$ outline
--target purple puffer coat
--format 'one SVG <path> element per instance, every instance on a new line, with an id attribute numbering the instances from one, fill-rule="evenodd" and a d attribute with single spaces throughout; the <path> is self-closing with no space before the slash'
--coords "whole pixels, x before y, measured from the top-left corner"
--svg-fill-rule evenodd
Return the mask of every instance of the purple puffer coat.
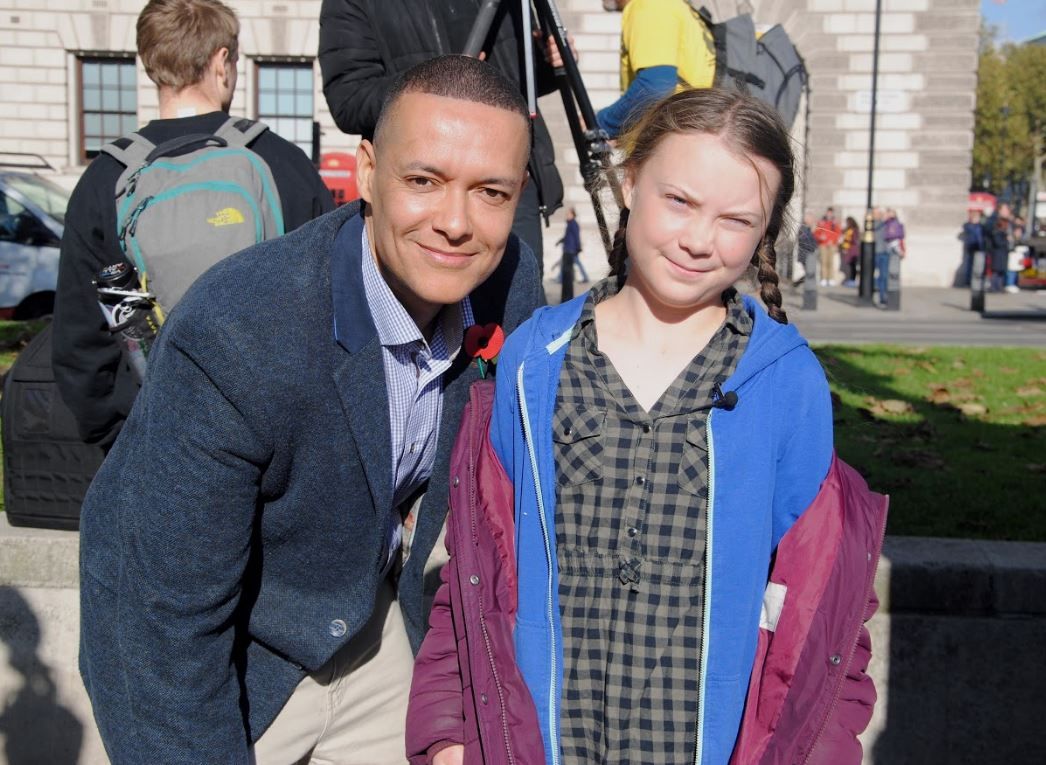
<path id="1" fill-rule="evenodd" d="M 835 458 L 819 494 L 780 542 L 767 590 L 755 664 L 731 765 L 859 765 L 862 751 L 856 737 L 869 723 L 876 694 L 867 670 L 871 642 L 864 624 L 878 605 L 872 585 L 886 522 L 887 498 L 871 492 L 855 470 Z M 407 752 L 412 765 L 428 764 L 436 753 L 455 743 L 465 745 L 465 763 L 540 765 L 546 761 L 532 697 L 515 663 L 513 633 L 516 608 L 516 564 L 514 550 L 513 487 L 487 439 L 495 386 L 488 380 L 473 385 L 451 461 L 450 511 L 446 539 L 450 560 L 442 572 L 443 583 L 433 605 L 429 630 L 416 661 L 407 720 Z"/>

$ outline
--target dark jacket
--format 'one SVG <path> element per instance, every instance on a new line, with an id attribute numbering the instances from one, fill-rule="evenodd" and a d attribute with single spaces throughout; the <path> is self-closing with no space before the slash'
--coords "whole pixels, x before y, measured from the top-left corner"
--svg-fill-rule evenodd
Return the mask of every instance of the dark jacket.
<path id="1" fill-rule="evenodd" d="M 320 17 L 319 60 L 323 78 L 323 90 L 334 121 L 343 132 L 372 138 L 384 97 L 397 76 L 413 66 L 440 55 L 462 52 L 451 26 L 453 13 L 471 12 L 475 17 L 481 4 L 477 0 L 431 2 L 427 0 L 323 0 Z M 523 90 L 523 54 L 520 3 L 506 2 L 500 5 L 492 26 L 493 43 L 485 46 L 490 63 L 504 76 Z M 534 122 L 534 142 L 531 160 L 531 172 L 537 175 L 541 203 L 549 216 L 561 206 L 563 194 L 562 182 L 555 166 L 555 150 L 548 130 L 539 112 Z M 540 47 L 534 46 L 535 74 L 539 95 L 555 90 L 554 78 Z"/>
<path id="2" fill-rule="evenodd" d="M 124 167 L 110 155 L 101 154 L 91 163 L 78 182 L 69 203 L 62 242 L 54 314 L 53 358 L 55 378 L 63 399 L 76 418 L 82 439 L 108 447 L 115 439 L 137 395 L 138 383 L 123 357 L 119 341 L 109 331 L 100 310 L 93 281 L 103 267 L 126 260 L 118 240 L 115 187 Z M 297 147 L 269 130 L 256 139 L 250 148 L 268 164 L 278 189 L 287 232 L 334 208 L 332 198 L 308 157 Z M 221 111 L 192 117 L 151 121 L 138 131 L 155 144 L 193 133 L 214 133 L 229 116 Z"/>
<path id="3" fill-rule="evenodd" d="M 362 280 L 359 205 L 342 207 L 282 238 L 265 242 L 224 260 L 201 277 L 168 318 L 151 358 L 147 379 L 123 431 L 87 494 L 81 525 L 81 670 L 109 756 L 114 763 L 248 763 L 250 743 L 263 733 L 305 673 L 320 668 L 369 618 L 383 567 L 386 520 L 392 502 L 391 445 L 381 347 L 366 303 Z M 399 578 L 399 600 L 408 634 L 416 650 L 425 630 L 421 573 L 445 518 L 450 447 L 476 366 L 462 353 L 444 377 L 443 412 L 430 487 L 418 515 L 410 555 Z M 476 321 L 513 328 L 531 313 L 541 294 L 530 254 L 512 237 L 500 267 L 471 297 Z"/>
<path id="4" fill-rule="evenodd" d="M 858 765 L 862 755 L 856 736 L 868 725 L 876 695 L 867 671 L 871 641 L 864 624 L 878 606 L 872 584 L 885 529 L 886 499 L 871 492 L 854 470 L 835 458 L 816 498 L 780 542 L 770 576 L 744 714 L 730 761 L 733 765 L 803 763 L 822 765 Z M 443 583 L 433 605 L 430 629 L 416 662 L 407 723 L 407 749 L 412 765 L 429 763 L 433 755 L 452 744 L 464 743 L 466 763 L 544 763 L 546 759 L 535 703 L 515 661 L 514 639 L 518 602 L 513 487 L 488 438 L 495 386 L 484 380 L 473 385 L 451 461 L 451 492 L 446 544 L 451 557 L 442 574 Z"/>

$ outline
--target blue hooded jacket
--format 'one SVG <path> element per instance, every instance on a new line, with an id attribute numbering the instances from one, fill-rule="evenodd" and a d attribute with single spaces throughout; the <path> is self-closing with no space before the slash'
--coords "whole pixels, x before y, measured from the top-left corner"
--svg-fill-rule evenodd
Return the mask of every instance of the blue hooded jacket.
<path id="1" fill-rule="evenodd" d="M 817 494 L 831 464 L 833 445 L 830 395 L 823 369 L 795 327 L 776 323 L 752 298 L 744 297 L 745 307 L 754 320 L 753 334 L 735 372 L 722 387 L 738 397 L 733 409 L 711 409 L 706 423 L 709 455 L 709 492 L 704 613 L 700 660 L 701 669 L 695 765 L 722 765 L 729 761 L 738 731 L 755 654 L 762 601 L 772 554 L 780 540 Z M 516 659 L 537 706 L 548 765 L 560 763 L 559 725 L 563 667 L 555 525 L 556 478 L 552 440 L 552 420 L 563 359 L 584 302 L 584 295 L 560 306 L 541 308 L 509 337 L 499 359 L 491 437 L 496 453 L 513 482 L 518 576 L 518 608 L 515 639 Z"/>

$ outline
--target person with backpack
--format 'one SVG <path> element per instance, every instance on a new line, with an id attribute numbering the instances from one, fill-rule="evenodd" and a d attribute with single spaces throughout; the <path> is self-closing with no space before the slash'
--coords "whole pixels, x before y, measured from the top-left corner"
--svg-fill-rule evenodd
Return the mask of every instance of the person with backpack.
<path id="1" fill-rule="evenodd" d="M 596 113 L 598 125 L 613 139 L 624 131 L 632 120 L 658 99 L 683 89 L 720 87 L 744 92 L 774 107 L 788 128 L 794 122 L 808 77 L 805 65 L 782 25 L 776 24 L 758 35 L 750 13 L 742 13 L 716 22 L 699 0 L 602 0 L 605 11 L 622 11 L 620 78 L 623 94 L 617 101 Z"/>
<path id="2" fill-rule="evenodd" d="M 332 197 L 309 158 L 298 147 L 257 123 L 228 116 L 237 81 L 239 23 L 233 10 L 218 0 L 149 0 L 137 19 L 137 45 L 142 64 L 158 90 L 159 118 L 104 148 L 81 176 L 69 203 L 62 243 L 54 315 L 53 362 L 56 383 L 86 442 L 111 447 L 138 393 L 139 381 L 101 312 L 95 282 L 102 269 L 122 262 L 134 266 L 142 277 L 147 271 L 163 311 L 169 311 L 185 288 L 210 265 L 257 240 L 288 232 L 334 207 Z M 182 192 L 200 182 L 208 189 L 195 195 Z"/>
<path id="3" fill-rule="evenodd" d="M 627 129 L 629 123 L 653 103 L 681 87 L 708 88 L 713 86 L 716 70 L 716 48 L 710 28 L 685 0 L 604 0 L 604 10 L 622 11 L 620 76 L 622 95 L 616 102 L 600 110 L 596 115 L 598 124 L 612 139 Z"/>

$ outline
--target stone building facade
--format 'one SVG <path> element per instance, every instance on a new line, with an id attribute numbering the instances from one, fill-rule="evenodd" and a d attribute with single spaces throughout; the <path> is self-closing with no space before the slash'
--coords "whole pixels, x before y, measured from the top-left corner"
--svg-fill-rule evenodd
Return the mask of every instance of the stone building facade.
<path id="1" fill-rule="evenodd" d="M 979 17 L 978 0 L 882 0 L 878 119 L 876 124 L 873 204 L 896 207 L 908 228 L 909 254 L 901 278 L 909 284 L 949 284 L 958 262 L 957 232 L 964 218 L 972 143 Z M 0 0 L 0 152 L 29 152 L 45 156 L 65 183 L 71 186 L 87 163 L 85 104 L 85 62 L 121 61 L 135 72 L 134 84 L 121 83 L 135 95 L 123 124 L 141 124 L 157 115 L 156 91 L 135 59 L 135 21 L 143 0 Z M 876 0 L 709 0 L 705 4 L 717 20 L 750 10 L 758 25 L 783 24 L 807 63 L 810 75 L 808 105 L 792 130 L 802 151 L 804 171 L 797 208 L 819 213 L 827 204 L 861 221 L 867 192 L 870 95 Z M 301 134 L 303 120 L 319 122 L 323 152 L 354 149 L 358 139 L 339 133 L 325 106 L 316 58 L 319 0 L 229 0 L 242 19 L 240 73 L 232 113 L 263 118 L 288 138 L 310 144 Z M 601 0 L 561 0 L 558 4 L 567 28 L 574 36 L 588 93 L 597 110 L 617 98 L 620 14 L 603 11 Z M 558 95 L 552 94 L 541 101 L 559 150 L 560 168 L 567 185 L 567 203 L 577 206 L 585 237 L 584 259 L 596 276 L 603 268 L 602 252 Z M 265 110 L 278 97 L 270 86 L 282 70 L 296 71 L 293 118 L 275 118 Z M 563 224 L 560 212 L 546 232 L 546 263 L 554 262 Z"/>

